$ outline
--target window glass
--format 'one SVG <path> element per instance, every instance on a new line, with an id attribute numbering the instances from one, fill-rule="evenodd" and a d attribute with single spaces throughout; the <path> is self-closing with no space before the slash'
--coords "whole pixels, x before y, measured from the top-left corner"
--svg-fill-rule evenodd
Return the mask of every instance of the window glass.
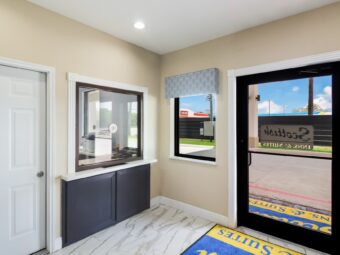
<path id="1" fill-rule="evenodd" d="M 130 92 L 117 90 L 104 89 L 89 85 L 78 85 L 78 134 L 79 142 L 77 148 L 77 166 L 78 170 L 87 169 L 94 165 L 113 165 L 140 158 L 141 157 L 140 116 L 141 95 Z"/>
<path id="2" fill-rule="evenodd" d="M 175 99 L 176 116 L 175 135 L 176 133 L 175 142 L 175 155 L 184 157 L 207 160 L 215 161 L 215 126 L 216 116 L 215 105 L 216 100 L 215 95 L 211 94 L 206 95 L 183 97 Z"/>
<path id="3" fill-rule="evenodd" d="M 248 90 L 249 99 L 248 122 L 248 137 L 249 205 L 248 209 L 249 213 L 283 222 L 325 234 L 332 235 L 332 154 L 333 150 L 332 111 L 332 88 L 333 84 L 331 75 L 286 80 L 249 85 Z"/>

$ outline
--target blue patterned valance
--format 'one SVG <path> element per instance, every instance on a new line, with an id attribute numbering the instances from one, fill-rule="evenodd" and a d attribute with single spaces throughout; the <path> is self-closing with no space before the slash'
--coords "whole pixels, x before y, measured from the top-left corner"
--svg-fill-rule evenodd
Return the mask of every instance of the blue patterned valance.
<path id="1" fill-rule="evenodd" d="M 173 76 L 167 77 L 165 78 L 166 92 L 166 98 L 175 98 L 185 96 L 199 95 L 210 94 L 214 94 L 218 93 L 219 79 L 218 68 L 211 68 L 204 70 L 184 74 Z"/>

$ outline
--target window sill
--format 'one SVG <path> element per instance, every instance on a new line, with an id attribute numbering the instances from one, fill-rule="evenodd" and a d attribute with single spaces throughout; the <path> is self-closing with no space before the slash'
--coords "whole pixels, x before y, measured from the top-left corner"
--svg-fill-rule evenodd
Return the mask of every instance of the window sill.
<path id="1" fill-rule="evenodd" d="M 210 165 L 215 166 L 217 165 L 216 161 L 211 161 L 195 159 L 182 157 L 174 156 L 170 156 L 169 159 L 174 160 L 179 160 L 191 162 L 196 163 Z"/>
<path id="2" fill-rule="evenodd" d="M 76 180 L 106 173 L 118 171 L 123 169 L 130 168 L 142 165 L 155 163 L 158 161 L 155 159 L 146 159 L 142 160 L 132 161 L 122 165 L 120 165 L 104 168 L 96 168 L 88 170 L 81 171 L 64 175 L 61 175 L 61 179 L 67 182 Z"/>

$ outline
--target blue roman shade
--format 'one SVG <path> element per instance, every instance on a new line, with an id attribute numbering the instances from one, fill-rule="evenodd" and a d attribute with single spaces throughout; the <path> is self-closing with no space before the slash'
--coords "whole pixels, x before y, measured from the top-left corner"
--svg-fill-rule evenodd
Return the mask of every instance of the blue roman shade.
<path id="1" fill-rule="evenodd" d="M 173 76 L 167 77 L 165 78 L 166 92 L 166 98 L 175 98 L 184 96 L 188 96 L 210 94 L 217 94 L 219 85 L 219 76 L 217 68 L 212 68 L 189 73 Z"/>

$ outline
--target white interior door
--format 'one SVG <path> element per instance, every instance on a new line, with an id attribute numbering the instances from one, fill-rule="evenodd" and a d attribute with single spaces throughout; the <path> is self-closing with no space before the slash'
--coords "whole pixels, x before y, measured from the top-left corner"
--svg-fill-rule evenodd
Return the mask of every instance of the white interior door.
<path id="1" fill-rule="evenodd" d="M 46 239 L 45 204 L 46 194 L 45 190 L 46 180 L 46 115 L 46 75 L 42 73 L 0 65 L 0 188 L 0 253 L 8 255 L 21 255 L 33 253 L 45 247 Z M 39 173 L 44 175 L 39 177 Z"/>

